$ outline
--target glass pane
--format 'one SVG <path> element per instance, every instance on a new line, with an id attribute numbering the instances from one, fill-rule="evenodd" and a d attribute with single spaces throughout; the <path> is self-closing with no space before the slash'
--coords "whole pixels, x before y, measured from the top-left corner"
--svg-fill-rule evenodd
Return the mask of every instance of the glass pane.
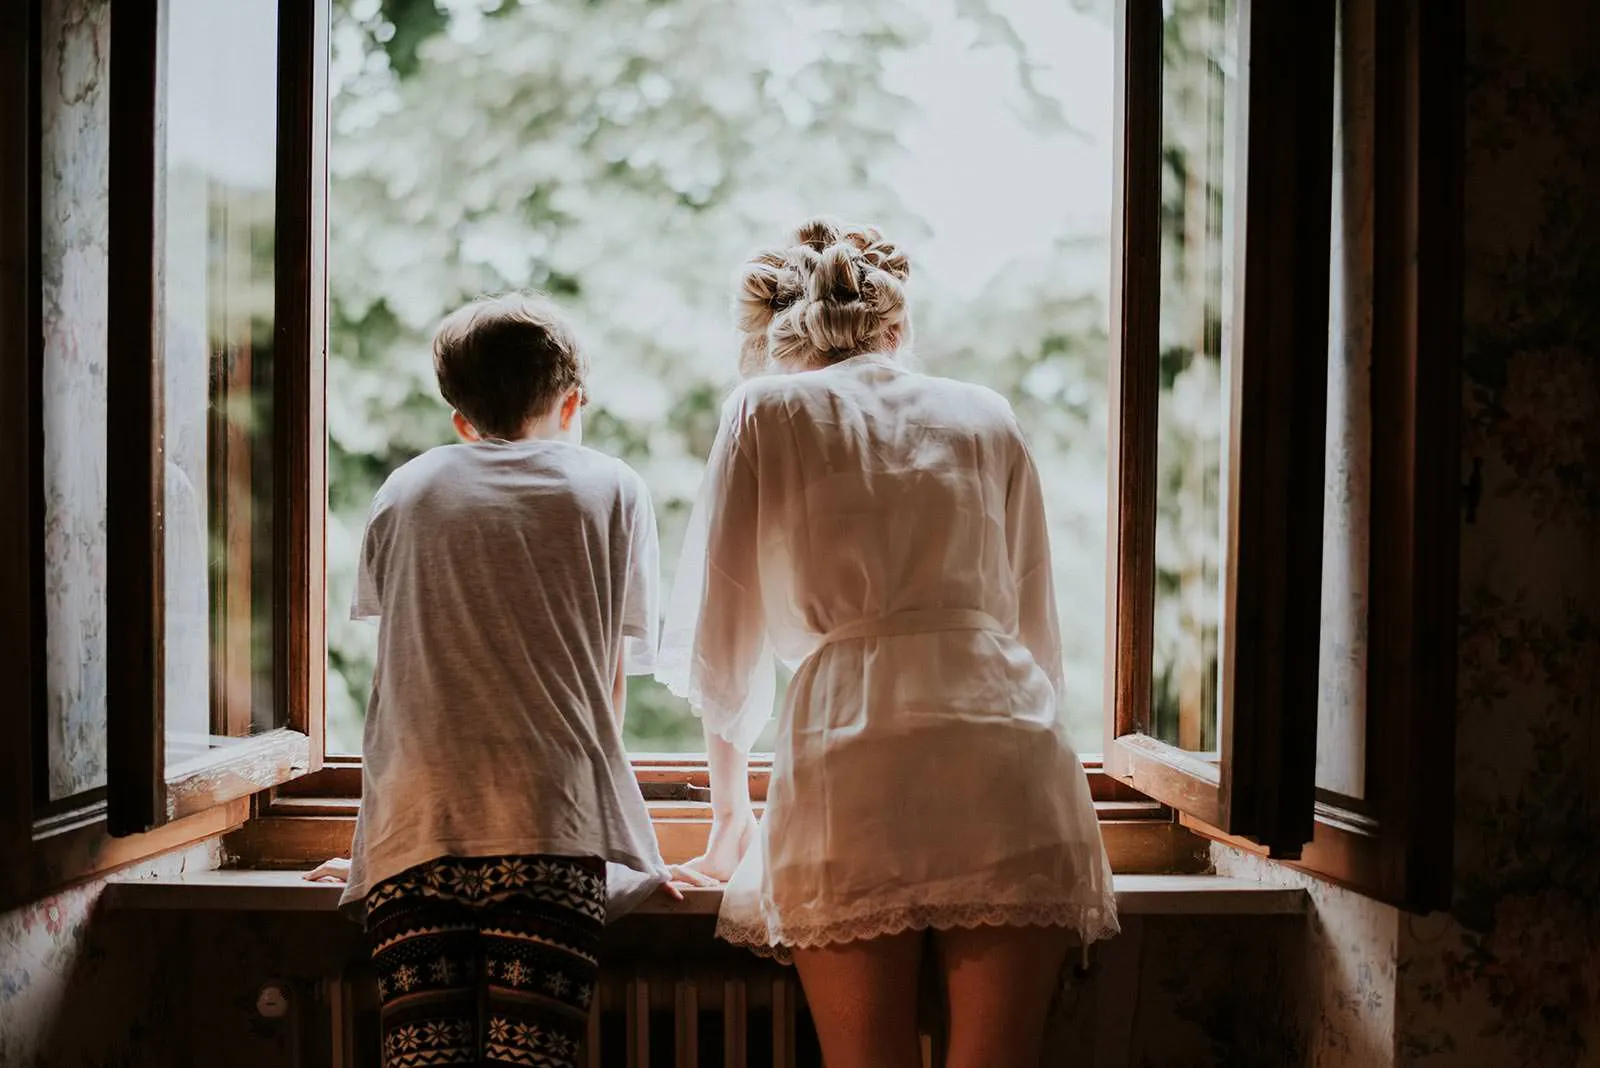
<path id="1" fill-rule="evenodd" d="M 910 252 L 917 357 L 926 370 L 985 384 L 1008 396 L 1028 436 L 1044 479 L 1067 681 L 1061 712 L 1080 754 L 1100 751 L 1104 638 L 1107 307 L 1114 43 L 1110 4 L 1039 3 L 1035 0 L 860 0 L 846 5 L 749 3 L 645 5 L 635 16 L 614 4 L 415 4 L 342 3 L 334 8 L 330 228 L 328 750 L 359 750 L 375 649 L 374 627 L 348 620 L 361 529 L 376 488 L 395 466 L 452 437 L 427 354 L 437 319 L 477 292 L 525 287 L 548 290 L 584 322 L 593 359 L 585 443 L 626 458 L 649 483 L 660 521 L 664 579 L 669 585 L 724 393 L 737 378 L 729 277 L 745 257 L 816 212 L 876 224 Z M 626 738 L 635 752 L 701 750 L 701 728 L 684 703 L 648 679 L 631 681 Z"/>
<path id="2" fill-rule="evenodd" d="M 276 6 L 273 0 L 170 0 L 164 67 L 166 110 L 164 288 L 166 643 L 166 760 L 169 779 L 195 768 L 238 740 L 282 724 L 272 684 L 272 355 L 274 312 L 274 196 L 276 169 Z"/>
<path id="3" fill-rule="evenodd" d="M 85 4 L 71 0 L 46 0 L 39 14 L 41 54 L 49 58 L 40 69 L 42 391 L 47 709 L 45 737 L 48 795 L 54 801 L 106 785 L 106 381 L 109 173 L 109 4 Z"/>
<path id="4" fill-rule="evenodd" d="M 1234 0 L 1168 0 L 1165 17 L 1162 113 L 1162 200 L 1160 348 L 1155 618 L 1152 711 L 1154 736 L 1190 751 L 1216 751 L 1220 728 L 1218 664 L 1224 551 L 1226 408 L 1228 324 L 1232 309 L 1233 135 L 1236 82 L 1237 13 Z"/>

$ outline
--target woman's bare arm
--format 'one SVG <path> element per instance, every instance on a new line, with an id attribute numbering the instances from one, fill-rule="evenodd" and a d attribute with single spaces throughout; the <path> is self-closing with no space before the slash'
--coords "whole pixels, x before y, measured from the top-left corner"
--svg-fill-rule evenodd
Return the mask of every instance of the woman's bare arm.
<path id="1" fill-rule="evenodd" d="M 746 852 L 755 842 L 757 826 L 749 793 L 748 755 L 737 746 L 708 729 L 706 738 L 713 819 L 706 850 L 701 856 L 674 868 L 674 877 L 691 885 L 705 885 L 730 879 Z"/>
<path id="2" fill-rule="evenodd" d="M 713 817 L 733 817 L 752 811 L 748 773 L 749 759 L 747 754 L 719 735 L 707 730 L 706 739 Z"/>

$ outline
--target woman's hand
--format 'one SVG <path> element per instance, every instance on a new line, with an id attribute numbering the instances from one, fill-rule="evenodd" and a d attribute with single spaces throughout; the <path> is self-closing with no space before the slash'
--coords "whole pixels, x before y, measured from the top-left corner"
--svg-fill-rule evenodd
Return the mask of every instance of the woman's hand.
<path id="1" fill-rule="evenodd" d="M 332 858 L 311 871 L 304 874 L 303 878 L 308 881 L 344 884 L 348 882 L 351 863 L 349 858 Z"/>
<path id="2" fill-rule="evenodd" d="M 714 815 L 706 852 L 682 865 L 672 866 L 673 879 L 695 886 L 715 886 L 728 881 L 754 841 L 758 826 L 752 809 L 746 804 L 726 814 L 719 813 Z"/>
<path id="3" fill-rule="evenodd" d="M 749 792 L 748 773 L 748 755 L 706 726 L 707 755 L 713 820 L 706 851 L 702 855 L 672 869 L 672 879 L 694 886 L 715 886 L 728 881 L 754 841 L 757 827 Z"/>

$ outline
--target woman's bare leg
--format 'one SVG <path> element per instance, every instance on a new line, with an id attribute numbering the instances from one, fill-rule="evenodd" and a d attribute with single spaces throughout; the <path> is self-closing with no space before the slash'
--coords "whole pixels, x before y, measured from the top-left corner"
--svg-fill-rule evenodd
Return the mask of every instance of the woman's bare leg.
<path id="1" fill-rule="evenodd" d="M 947 992 L 950 1016 L 946 1068 L 1038 1068 L 1047 1018 L 1074 935 L 1065 928 L 1025 927 L 984 927 L 935 931 L 934 941 Z"/>
<path id="2" fill-rule="evenodd" d="M 828 1068 L 920 1068 L 922 1061 L 917 1021 L 919 971 L 925 934 L 919 931 L 870 940 L 795 951 L 794 958 Z"/>

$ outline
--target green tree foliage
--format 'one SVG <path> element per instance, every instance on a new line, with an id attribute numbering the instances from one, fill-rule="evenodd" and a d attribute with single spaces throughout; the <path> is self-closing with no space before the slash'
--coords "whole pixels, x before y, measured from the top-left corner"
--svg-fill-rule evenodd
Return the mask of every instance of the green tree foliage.
<path id="1" fill-rule="evenodd" d="M 1192 749 L 1215 749 L 1220 728 L 1217 669 L 1221 629 L 1223 396 L 1227 313 L 1231 311 L 1232 129 L 1228 124 L 1230 97 L 1236 87 L 1237 6 L 1233 0 L 1175 0 L 1167 6 L 1163 36 L 1161 293 L 1155 627 L 1153 726 L 1157 736 Z"/>
<path id="2" fill-rule="evenodd" d="M 736 356 L 728 308 L 731 272 L 747 253 L 818 210 L 882 225 L 914 253 L 928 226 L 904 207 L 890 176 L 917 105 L 894 86 L 893 61 L 930 33 L 926 7 L 915 0 L 863 0 L 774 5 L 765 0 L 440 0 L 346 0 L 336 7 L 330 255 L 330 744 L 356 748 L 375 641 L 369 625 L 345 622 L 360 532 L 372 494 L 391 469 L 450 434 L 433 381 L 427 340 L 439 316 L 477 293 L 531 286 L 553 294 L 576 313 L 594 360 L 587 442 L 634 463 L 653 489 L 668 580 Z M 986 383 L 1013 398 L 1048 483 L 1068 674 L 1065 714 L 1081 749 L 1099 749 L 1105 536 L 1106 236 L 1104 226 L 1057 235 L 1048 253 L 1016 260 L 974 292 L 939 292 L 914 276 L 916 350 L 928 370 Z M 1060 129 L 1065 114 L 1035 78 L 1025 38 L 1006 17 L 1002 0 L 956 0 L 949 9 L 972 26 L 974 40 L 1011 57 L 1019 112 L 1040 129 Z M 628 742 L 639 749 L 697 749 L 699 730 L 680 701 L 639 679 L 629 693 Z"/>

